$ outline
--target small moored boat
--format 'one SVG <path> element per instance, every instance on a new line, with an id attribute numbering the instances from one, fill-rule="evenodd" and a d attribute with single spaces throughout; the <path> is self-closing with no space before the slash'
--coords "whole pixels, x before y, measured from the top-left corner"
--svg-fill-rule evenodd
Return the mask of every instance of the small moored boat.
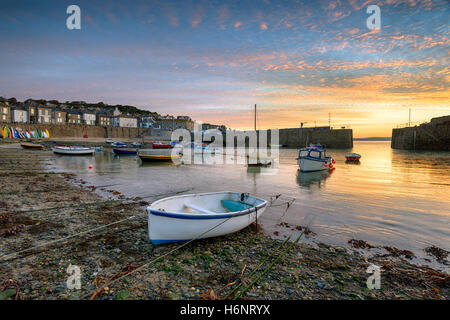
<path id="1" fill-rule="evenodd" d="M 156 142 L 152 144 L 152 148 L 157 149 L 162 149 L 173 148 L 172 144 L 166 143 Z"/>
<path id="2" fill-rule="evenodd" d="M 148 225 L 149 237 L 152 243 L 159 244 L 220 236 L 236 232 L 248 226 L 259 218 L 265 212 L 267 201 L 247 194 L 228 191 L 219 192 L 183 195 L 165 198 L 152 203 L 147 209 L 148 215 Z"/>
<path id="3" fill-rule="evenodd" d="M 174 160 L 181 157 L 181 153 L 173 149 L 142 149 L 138 151 L 138 155 L 141 160 L 145 162 L 154 161 L 169 161 Z"/>
<path id="4" fill-rule="evenodd" d="M 350 153 L 345 155 L 347 161 L 359 161 L 361 157 L 361 155 L 356 153 Z"/>
<path id="5" fill-rule="evenodd" d="M 326 150 L 323 146 L 317 145 L 319 146 L 311 146 L 300 149 L 297 160 L 298 164 L 300 168 L 300 171 L 305 172 L 311 172 L 316 171 L 327 170 L 332 169 L 335 162 L 332 158 L 326 155 Z"/>
<path id="6" fill-rule="evenodd" d="M 128 149 L 118 148 L 120 149 L 113 148 L 113 152 L 118 155 L 136 155 L 137 153 L 138 152 L 134 149 Z"/>
<path id="7" fill-rule="evenodd" d="M 20 144 L 22 148 L 27 149 L 43 150 L 44 149 L 44 145 L 32 143 L 24 142 Z"/>
<path id="8" fill-rule="evenodd" d="M 89 155 L 94 153 L 95 149 L 94 148 L 75 146 L 56 146 L 52 148 L 52 150 L 55 154 L 68 155 Z"/>
<path id="9" fill-rule="evenodd" d="M 121 142 L 113 142 L 112 141 L 111 146 L 116 147 L 126 147 L 126 144 Z"/>

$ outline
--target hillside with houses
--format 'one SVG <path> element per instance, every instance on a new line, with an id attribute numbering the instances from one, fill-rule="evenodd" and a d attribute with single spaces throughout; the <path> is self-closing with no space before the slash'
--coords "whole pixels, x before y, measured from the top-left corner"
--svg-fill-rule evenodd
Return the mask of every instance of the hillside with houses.
<path id="1" fill-rule="evenodd" d="M 190 131 L 194 129 L 194 121 L 188 116 L 183 116 L 161 115 L 156 112 L 140 109 L 136 107 L 127 105 L 109 105 L 102 102 L 94 103 L 88 103 L 84 101 L 67 101 L 63 103 L 56 100 L 32 99 L 28 99 L 22 102 L 18 101 L 14 98 L 8 98 L 0 97 L 0 123 L 19 124 L 23 123 L 30 124 L 54 124 L 58 125 L 73 124 L 78 124 L 107 127 L 144 128 L 160 129 L 170 131 L 177 129 L 186 129 Z M 213 129 L 220 129 L 225 130 L 226 126 L 209 124 L 206 123 L 202 125 L 202 130 Z"/>

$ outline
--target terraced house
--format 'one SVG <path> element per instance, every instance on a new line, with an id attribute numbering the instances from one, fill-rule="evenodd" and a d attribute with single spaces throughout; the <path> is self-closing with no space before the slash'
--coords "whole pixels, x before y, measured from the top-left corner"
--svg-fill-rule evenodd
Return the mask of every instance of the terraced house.
<path id="1" fill-rule="evenodd" d="M 24 107 L 24 106 L 20 104 L 21 105 L 15 105 L 11 107 L 11 122 L 14 123 L 27 123 L 28 121 L 28 113 Z"/>
<path id="2" fill-rule="evenodd" d="M 103 110 L 105 111 L 101 111 L 97 112 L 96 117 L 96 124 L 99 126 L 111 126 L 111 117 L 109 114 L 108 110 Z"/>
<path id="3" fill-rule="evenodd" d="M 10 109 L 8 102 L 0 102 L 0 122 L 5 123 L 9 123 L 11 122 Z"/>
<path id="4" fill-rule="evenodd" d="M 43 105 L 39 105 L 37 108 L 37 123 L 44 124 L 51 124 L 52 122 L 52 109 L 49 107 Z"/>
<path id="5" fill-rule="evenodd" d="M 96 123 L 96 113 L 93 111 L 84 111 L 82 114 L 83 122 L 84 124 L 89 125 L 95 125 Z"/>
<path id="6" fill-rule="evenodd" d="M 76 111 L 68 111 L 67 114 L 67 123 L 72 124 L 81 124 L 82 122 L 82 120 L 81 113 Z"/>
<path id="7" fill-rule="evenodd" d="M 61 110 L 56 108 L 53 108 L 52 112 L 53 112 L 52 116 L 53 118 L 54 124 L 65 124 L 67 120 L 67 112 Z"/>

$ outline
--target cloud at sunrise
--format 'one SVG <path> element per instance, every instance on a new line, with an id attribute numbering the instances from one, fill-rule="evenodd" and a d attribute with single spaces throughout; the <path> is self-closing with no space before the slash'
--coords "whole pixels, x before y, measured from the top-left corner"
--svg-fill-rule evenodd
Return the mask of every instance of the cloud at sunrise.
<path id="1" fill-rule="evenodd" d="M 163 114 L 188 115 L 199 121 L 223 124 L 236 129 L 253 128 L 253 103 L 258 105 L 258 128 L 298 127 L 300 123 L 327 125 L 330 113 L 332 125 L 353 127 L 355 137 L 390 136 L 392 127 L 407 122 L 409 107 L 412 111 L 412 121 L 424 121 L 436 116 L 450 114 L 449 93 L 449 1 L 229 1 L 162 1 L 122 1 L 79 1 L 72 3 L 61 1 L 2 1 L 0 5 L 0 36 L 2 43 L 0 62 L 3 74 L 0 80 L 0 96 L 20 99 L 37 98 L 133 105 Z M 66 7 L 71 4 L 78 4 L 82 15 L 81 30 L 67 30 L 66 25 Z M 368 30 L 366 8 L 373 3 L 381 8 L 381 30 Z"/>

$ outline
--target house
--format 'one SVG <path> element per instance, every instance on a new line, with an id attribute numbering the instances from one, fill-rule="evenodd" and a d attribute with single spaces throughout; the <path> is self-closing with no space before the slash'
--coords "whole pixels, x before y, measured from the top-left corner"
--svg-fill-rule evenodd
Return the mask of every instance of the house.
<path id="1" fill-rule="evenodd" d="M 121 115 L 119 116 L 113 116 L 111 119 L 111 124 L 112 126 L 121 127 L 133 127 L 137 128 L 137 118 L 129 116 Z"/>
<path id="2" fill-rule="evenodd" d="M 99 126 L 111 126 L 111 117 L 109 114 L 108 110 L 105 110 L 97 112 L 96 117 L 96 124 Z"/>
<path id="3" fill-rule="evenodd" d="M 114 117 L 122 115 L 121 114 L 121 113 L 118 107 L 116 106 L 114 111 L 113 114 Z"/>
<path id="4" fill-rule="evenodd" d="M 50 108 L 40 104 L 40 105 L 37 106 L 37 123 L 44 124 L 50 124 L 53 122 L 52 119 L 52 108 Z"/>
<path id="5" fill-rule="evenodd" d="M 54 124 L 65 124 L 67 120 L 67 112 L 61 110 L 57 108 L 53 108 L 52 111 L 52 116 Z"/>
<path id="6" fill-rule="evenodd" d="M 84 124 L 91 125 L 95 125 L 96 123 L 96 113 L 93 111 L 85 111 L 83 112 L 82 113 L 82 119 Z"/>
<path id="7" fill-rule="evenodd" d="M 184 116 L 180 116 L 175 119 L 175 117 L 171 116 L 166 116 L 164 117 L 159 117 L 156 121 L 155 125 L 159 126 L 162 130 L 167 130 L 186 129 L 190 131 L 193 130 L 194 126 L 194 122 L 192 121 L 190 117 Z"/>
<path id="8" fill-rule="evenodd" d="M 11 113 L 9 104 L 6 100 L 6 102 L 0 102 L 0 122 L 5 123 L 10 123 L 11 121 Z"/>
<path id="9" fill-rule="evenodd" d="M 138 117 L 138 126 L 141 128 L 153 128 L 155 124 L 155 120 L 150 116 L 142 116 Z"/>
<path id="10" fill-rule="evenodd" d="M 28 121 L 26 122 L 33 124 L 38 123 L 38 117 L 37 108 L 39 104 L 30 99 L 29 99 L 24 102 L 24 106 L 27 111 L 28 119 Z"/>
<path id="11" fill-rule="evenodd" d="M 81 124 L 82 122 L 82 120 L 81 113 L 73 110 L 69 110 L 68 112 L 67 110 L 67 123 L 72 124 Z"/>
<path id="12" fill-rule="evenodd" d="M 18 104 L 16 105 L 15 105 L 10 108 L 11 116 L 11 122 L 14 123 L 27 123 L 28 121 L 28 114 L 26 110 L 22 104 Z"/>

